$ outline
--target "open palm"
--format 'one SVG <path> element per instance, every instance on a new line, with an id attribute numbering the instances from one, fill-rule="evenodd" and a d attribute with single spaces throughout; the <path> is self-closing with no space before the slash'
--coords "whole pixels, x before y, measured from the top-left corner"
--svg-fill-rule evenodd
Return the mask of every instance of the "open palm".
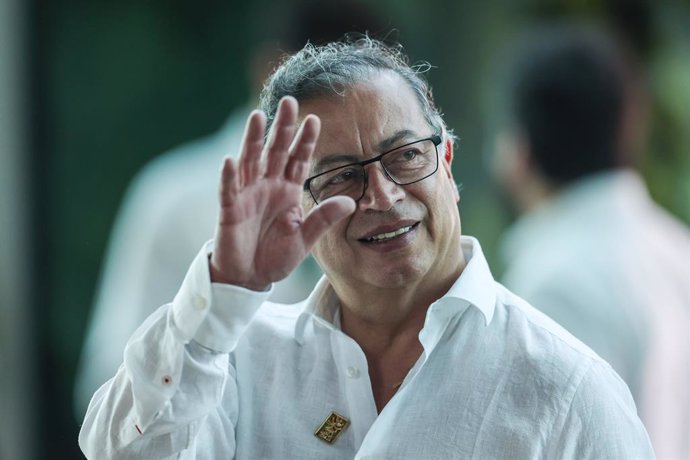
<path id="1" fill-rule="evenodd" d="M 354 201 L 345 197 L 336 197 L 323 202 L 304 217 L 302 206 L 302 185 L 308 173 L 310 160 L 319 134 L 320 122 L 316 116 L 308 115 L 297 133 L 298 104 L 294 98 L 286 97 L 280 102 L 268 141 L 264 146 L 265 114 L 255 110 L 249 117 L 237 163 L 230 158 L 224 160 L 220 188 L 220 208 L 214 248 L 210 263 L 212 281 L 236 285 L 255 290 L 263 290 L 271 283 L 284 278 L 304 259 L 317 239 L 334 224 L 354 211 Z"/>

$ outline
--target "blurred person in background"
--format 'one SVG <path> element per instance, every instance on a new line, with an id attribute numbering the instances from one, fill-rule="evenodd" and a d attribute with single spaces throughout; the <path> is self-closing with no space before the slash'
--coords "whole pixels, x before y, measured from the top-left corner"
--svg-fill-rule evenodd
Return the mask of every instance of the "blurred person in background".
<path id="1" fill-rule="evenodd" d="M 219 166 L 224 156 L 234 152 L 241 139 L 247 116 L 256 105 L 263 81 L 285 52 L 298 50 L 308 41 L 318 44 L 338 39 L 350 32 L 380 34 L 386 26 L 378 13 L 358 1 L 340 0 L 331 2 L 299 1 L 287 20 L 289 25 L 281 25 L 283 37 L 266 39 L 253 44 L 247 69 L 251 95 L 245 106 L 235 109 L 218 132 L 208 137 L 187 143 L 157 157 L 139 172 L 129 187 L 114 224 L 89 325 L 86 334 L 75 384 L 75 409 L 77 418 L 82 419 L 94 391 L 114 374 L 121 362 L 125 344 L 138 325 L 159 305 L 170 302 L 177 291 L 191 260 L 204 242 L 212 238 L 217 214 L 217 181 Z M 307 259 L 289 277 L 277 283 L 271 300 L 288 303 L 305 299 L 322 273 L 312 259 Z"/>
<path id="2" fill-rule="evenodd" d="M 642 70 L 623 45 L 602 30 L 583 25 L 561 24 L 532 30 L 513 50 L 514 59 L 506 73 L 505 116 L 495 146 L 493 162 L 494 175 L 521 216 L 505 233 L 501 248 L 505 271 L 502 282 L 566 328 L 607 360 L 629 385 L 659 459 L 690 459 L 690 233 L 687 227 L 651 200 L 642 176 L 634 169 L 636 157 L 644 151 L 648 124 L 647 95 Z"/>

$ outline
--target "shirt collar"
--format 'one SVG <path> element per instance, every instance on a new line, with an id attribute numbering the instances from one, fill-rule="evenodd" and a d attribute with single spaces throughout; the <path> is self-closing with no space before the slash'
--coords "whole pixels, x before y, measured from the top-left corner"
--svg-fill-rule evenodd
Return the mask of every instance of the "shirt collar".
<path id="1" fill-rule="evenodd" d="M 483 314 L 486 326 L 490 323 L 493 317 L 496 299 L 495 282 L 478 240 L 470 236 L 463 236 L 460 241 L 467 265 L 459 277 L 449 290 L 437 303 L 444 299 L 459 299 L 476 308 Z"/>
<path id="2" fill-rule="evenodd" d="M 298 343 L 302 344 L 304 340 L 304 333 L 308 323 L 312 319 L 316 322 L 330 329 L 340 329 L 339 321 L 335 319 L 340 307 L 340 302 L 327 277 L 324 275 L 320 279 L 309 296 L 304 302 L 304 307 L 302 312 L 298 318 L 295 328 L 295 338 Z"/>
<path id="3" fill-rule="evenodd" d="M 442 319 L 462 313 L 470 306 L 477 308 L 482 314 L 487 325 L 491 322 L 494 313 L 496 297 L 495 283 L 487 262 L 477 239 L 469 236 L 461 236 L 461 246 L 466 262 L 466 266 L 459 277 L 446 294 L 431 305 L 427 314 L 425 329 L 440 323 Z M 336 319 L 340 306 L 339 300 L 327 277 L 323 276 L 319 281 L 310 295 L 304 302 L 304 308 L 297 321 L 295 328 L 295 338 L 299 344 L 303 343 L 305 330 L 310 319 L 330 329 L 339 329 L 339 323 Z"/>

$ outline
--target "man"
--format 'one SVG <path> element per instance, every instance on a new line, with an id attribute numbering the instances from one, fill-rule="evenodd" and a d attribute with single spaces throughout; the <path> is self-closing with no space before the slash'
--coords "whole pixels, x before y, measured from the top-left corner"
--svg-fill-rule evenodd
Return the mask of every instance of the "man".
<path id="1" fill-rule="evenodd" d="M 293 5 L 290 18 L 283 18 L 285 31 L 266 33 L 281 37 L 272 39 L 265 37 L 251 47 L 247 76 L 251 96 L 247 104 L 234 111 L 219 131 L 205 138 L 186 143 L 156 158 L 139 173 L 131 185 L 115 222 L 90 322 L 86 335 L 75 386 L 75 411 L 81 420 L 95 390 L 114 374 L 122 360 L 122 352 L 127 341 L 138 325 L 158 306 L 172 299 L 191 261 L 201 245 L 212 236 L 217 214 L 217 185 L 218 167 L 224 155 L 234 150 L 240 142 L 247 115 L 255 105 L 265 78 L 280 59 L 284 49 L 296 51 L 307 42 L 324 43 L 338 39 L 348 32 L 380 32 L 384 28 L 381 20 L 371 8 L 351 0 L 328 1 L 302 0 Z M 320 271 L 312 259 L 308 258 L 286 278 L 277 283 L 271 297 L 272 301 L 291 303 L 304 299 L 320 276 Z"/>
<path id="2" fill-rule="evenodd" d="M 128 342 L 124 366 L 93 398 L 80 435 L 80 444 L 87 456 L 103 458 L 399 458 L 422 459 L 471 458 L 650 458 L 654 455 L 627 388 L 607 364 L 560 327 L 494 282 L 476 239 L 461 236 L 457 189 L 451 171 L 454 140 L 433 103 L 429 86 L 399 51 L 365 37 L 353 42 L 305 48 L 277 68 L 263 90 L 261 108 L 249 117 L 239 161 L 225 160 L 220 187 L 221 208 L 215 237 L 195 259 L 175 300 L 149 317 Z M 286 276 L 311 251 L 325 274 L 306 301 L 293 307 L 266 302 L 272 283 Z M 266 125 L 271 131 L 264 143 Z"/>
<path id="3" fill-rule="evenodd" d="M 618 46 L 601 31 L 570 25 L 540 29 L 521 42 L 509 72 L 508 94 L 510 123 L 506 124 L 496 165 L 499 179 L 513 202 L 523 214 L 506 235 L 502 249 L 506 265 L 503 283 L 569 330 L 609 362 L 630 387 L 659 458 L 670 459 L 690 458 L 690 251 L 690 231 L 651 200 L 641 176 L 632 168 L 637 152 L 643 148 L 646 127 L 643 91 L 639 76 Z"/>

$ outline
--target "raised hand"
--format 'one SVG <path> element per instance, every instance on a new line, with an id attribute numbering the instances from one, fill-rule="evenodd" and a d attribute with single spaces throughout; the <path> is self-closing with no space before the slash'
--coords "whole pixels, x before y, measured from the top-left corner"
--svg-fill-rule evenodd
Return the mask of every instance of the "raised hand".
<path id="1" fill-rule="evenodd" d="M 264 290 L 271 283 L 284 278 L 303 260 L 319 237 L 333 225 L 354 211 L 355 201 L 346 197 L 335 197 L 323 202 L 304 217 L 302 205 L 302 185 L 308 174 L 310 160 L 319 134 L 320 124 L 319 118 L 311 114 L 305 118 L 297 135 L 298 103 L 293 97 L 286 97 L 281 100 L 266 146 L 264 140 L 266 121 L 264 113 L 256 110 L 249 116 L 241 148 L 241 154 L 237 163 L 230 158 L 224 160 L 220 188 L 220 209 L 213 253 L 210 260 L 211 281 L 236 285 L 255 290 Z"/>

